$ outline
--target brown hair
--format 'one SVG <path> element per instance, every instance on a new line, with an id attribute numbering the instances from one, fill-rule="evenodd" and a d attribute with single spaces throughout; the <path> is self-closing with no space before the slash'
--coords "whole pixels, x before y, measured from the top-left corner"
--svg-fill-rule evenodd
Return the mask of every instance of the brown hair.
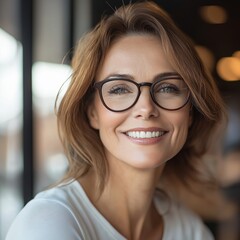
<path id="1" fill-rule="evenodd" d="M 193 120 L 191 125 L 186 143 L 180 152 L 171 160 L 166 165 L 163 175 L 176 177 L 186 184 L 191 179 L 201 180 L 202 177 L 197 168 L 204 163 L 199 160 L 197 165 L 195 161 L 205 154 L 208 148 L 208 144 L 212 141 L 211 137 L 216 128 L 224 117 L 224 105 L 214 81 L 205 69 L 194 48 L 194 46 L 191 42 L 176 26 L 171 19 L 157 4 L 150 2 L 143 2 L 124 6 L 115 11 L 111 16 L 103 18 L 97 26 L 91 31 L 81 38 L 75 52 L 72 63 L 73 72 L 70 84 L 68 89 L 60 103 L 57 113 L 58 122 L 60 137 L 69 161 L 69 169 L 64 179 L 77 178 L 85 174 L 91 167 L 95 170 L 98 177 L 99 189 L 103 190 L 108 170 L 108 166 L 104 155 L 103 146 L 97 131 L 91 128 L 87 116 L 87 111 L 88 105 L 91 100 L 91 89 L 97 70 L 101 64 L 107 51 L 112 43 L 121 37 L 131 34 L 150 34 L 158 37 L 162 45 L 163 50 L 169 61 L 177 72 L 182 76 L 189 88 L 191 93 L 192 111 Z"/>

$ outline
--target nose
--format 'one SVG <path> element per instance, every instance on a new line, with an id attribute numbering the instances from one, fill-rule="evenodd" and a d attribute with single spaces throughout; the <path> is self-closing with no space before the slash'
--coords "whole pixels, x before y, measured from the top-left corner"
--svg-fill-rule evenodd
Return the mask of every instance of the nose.
<path id="1" fill-rule="evenodd" d="M 141 87 L 141 93 L 138 100 L 136 104 L 134 105 L 133 110 L 134 117 L 138 118 L 142 118 L 144 120 L 148 120 L 151 118 L 158 117 L 159 113 L 159 110 L 157 106 L 153 101 L 148 86 L 143 86 L 145 87 Z"/>

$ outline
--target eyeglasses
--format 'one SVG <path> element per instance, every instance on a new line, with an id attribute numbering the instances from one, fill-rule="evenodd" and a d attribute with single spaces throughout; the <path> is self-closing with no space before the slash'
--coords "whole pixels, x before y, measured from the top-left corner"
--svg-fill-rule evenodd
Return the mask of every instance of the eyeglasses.
<path id="1" fill-rule="evenodd" d="M 190 96 L 190 92 L 187 86 L 183 80 L 179 75 L 171 75 L 167 76 L 161 77 L 152 83 L 148 82 L 144 82 L 138 83 L 132 80 L 123 77 L 119 78 L 119 77 L 110 78 L 94 83 L 94 88 L 98 89 L 100 96 L 100 98 L 104 106 L 111 111 L 116 112 L 120 112 L 125 111 L 129 109 L 135 105 L 139 98 L 141 93 L 141 87 L 147 86 L 150 87 L 150 94 L 153 101 L 157 106 L 163 109 L 172 111 L 177 110 L 185 106 L 188 101 Z"/>

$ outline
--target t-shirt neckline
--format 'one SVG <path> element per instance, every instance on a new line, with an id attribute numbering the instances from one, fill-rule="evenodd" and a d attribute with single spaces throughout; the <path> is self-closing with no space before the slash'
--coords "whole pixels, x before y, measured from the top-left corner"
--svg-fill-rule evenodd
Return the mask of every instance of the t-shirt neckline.
<path id="1" fill-rule="evenodd" d="M 91 211 L 91 212 L 96 219 L 105 229 L 107 228 L 110 233 L 115 237 L 120 240 L 127 240 L 124 236 L 115 229 L 111 224 L 99 211 L 93 204 L 90 200 L 82 186 L 80 182 L 76 180 L 72 182 L 79 191 L 81 195 L 82 199 L 87 206 L 88 206 Z M 159 197 L 155 196 L 154 201 L 154 203 L 159 214 L 161 214 L 161 215 L 163 219 L 163 231 L 162 240 L 165 240 L 166 232 L 166 220 L 167 222 L 166 215 L 166 202 L 163 203 L 165 204 L 160 204 Z"/>

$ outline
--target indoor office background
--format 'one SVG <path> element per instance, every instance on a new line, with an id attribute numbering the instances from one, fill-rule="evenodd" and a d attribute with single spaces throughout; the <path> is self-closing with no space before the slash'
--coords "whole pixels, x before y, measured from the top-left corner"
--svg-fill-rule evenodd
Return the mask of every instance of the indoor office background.
<path id="1" fill-rule="evenodd" d="M 35 194 L 60 178 L 63 174 L 67 167 L 67 162 L 58 138 L 54 108 L 55 97 L 63 83 L 63 93 L 71 73 L 70 62 L 73 48 L 79 38 L 85 32 L 98 22 L 103 13 L 109 14 L 124 1 L 126 5 L 131 0 L 32 0 L 0 0 L 0 240 L 4 239 L 7 230 L 13 219 L 19 211 Z M 236 0 L 170 0 L 157 0 L 156 2 L 169 12 L 180 28 L 194 40 L 198 52 L 214 76 L 228 107 L 229 119 L 227 130 L 224 139 L 223 149 L 227 151 L 240 144 L 240 1 Z M 235 169 L 240 169 L 240 158 L 238 153 L 232 162 L 224 167 L 224 173 L 228 182 L 223 190 L 223 194 L 230 203 L 229 211 L 221 218 L 203 217 L 205 221 L 213 232 L 217 240 L 234 240 L 240 238 L 238 231 L 240 225 L 237 205 L 239 205 L 239 188 L 240 177 Z M 202 207 L 207 211 L 214 207 L 206 205 Z M 225 165 L 228 160 L 223 160 Z M 232 208 L 232 203 L 236 203 Z"/>

